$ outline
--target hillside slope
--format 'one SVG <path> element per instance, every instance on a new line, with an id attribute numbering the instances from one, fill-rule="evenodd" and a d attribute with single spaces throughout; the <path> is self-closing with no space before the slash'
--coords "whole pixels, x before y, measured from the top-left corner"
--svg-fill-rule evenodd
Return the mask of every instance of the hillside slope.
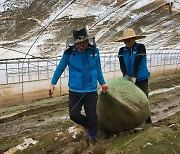
<path id="1" fill-rule="evenodd" d="M 116 51 L 118 47 L 123 44 L 119 43 L 113 41 L 121 36 L 124 29 L 128 27 L 134 28 L 138 34 L 148 35 L 147 37 L 141 41 L 149 48 L 157 50 L 167 48 L 174 50 L 175 49 L 179 49 L 179 38 L 180 30 L 179 26 L 180 10 L 180 2 L 176 0 L 172 1 L 162 0 L 118 0 L 114 1 L 110 0 L 101 1 L 93 0 L 50 0 L 46 1 L 42 0 L 28 0 L 30 1 L 23 0 L 21 1 L 5 0 L 0 6 L 0 19 L 1 23 L 0 36 L 0 46 L 1 50 L 0 55 L 0 59 L 35 57 L 39 56 L 42 57 L 48 57 L 61 55 L 63 50 L 66 48 L 66 39 L 72 35 L 72 29 L 80 27 L 84 25 L 88 26 L 89 32 L 95 35 L 97 45 L 101 50 L 103 52 Z"/>

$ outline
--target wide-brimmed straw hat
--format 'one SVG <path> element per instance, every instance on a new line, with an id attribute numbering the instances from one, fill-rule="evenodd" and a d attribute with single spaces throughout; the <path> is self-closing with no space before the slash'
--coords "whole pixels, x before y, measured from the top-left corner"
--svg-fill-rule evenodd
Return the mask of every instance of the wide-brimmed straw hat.
<path id="1" fill-rule="evenodd" d="M 120 42 L 126 39 L 133 38 L 137 39 L 135 40 L 141 39 L 147 37 L 143 35 L 136 35 L 135 31 L 131 28 L 127 28 L 129 29 L 124 30 L 122 37 L 114 41 L 116 42 Z"/>

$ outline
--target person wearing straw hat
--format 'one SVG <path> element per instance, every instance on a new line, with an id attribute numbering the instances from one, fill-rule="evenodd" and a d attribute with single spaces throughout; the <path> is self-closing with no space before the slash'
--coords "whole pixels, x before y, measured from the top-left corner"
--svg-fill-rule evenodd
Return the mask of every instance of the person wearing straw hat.
<path id="1" fill-rule="evenodd" d="M 98 125 L 98 119 L 96 111 L 97 99 L 98 99 L 97 86 L 97 80 L 102 87 L 102 91 L 105 92 L 108 88 L 105 82 L 102 72 L 100 60 L 99 49 L 95 45 L 91 45 L 89 42 L 90 37 L 87 33 L 86 28 L 81 28 L 83 29 L 73 30 L 73 36 L 71 39 L 73 45 L 68 47 L 64 52 L 62 58 L 53 75 L 50 86 L 50 96 L 53 94 L 56 84 L 61 75 L 65 69 L 68 64 L 69 70 L 69 80 L 68 84 L 69 88 L 69 102 L 68 102 L 70 118 L 71 120 L 87 129 L 89 136 L 89 140 L 92 144 L 96 144 Z M 82 107 L 84 105 L 85 115 L 81 114 Z"/>
<path id="2" fill-rule="evenodd" d="M 148 80 L 150 76 L 150 74 L 148 70 L 147 65 L 146 50 L 144 44 L 138 43 L 135 41 L 144 38 L 146 37 L 142 35 L 136 35 L 135 31 L 131 28 L 127 28 L 129 29 L 125 29 L 121 38 L 116 41 L 117 42 L 124 42 L 125 46 L 120 48 L 118 55 L 120 64 L 120 68 L 123 74 L 123 78 L 124 77 L 130 80 L 143 91 L 146 95 L 148 98 Z M 146 121 L 146 123 L 151 123 L 151 118 L 149 117 Z"/>

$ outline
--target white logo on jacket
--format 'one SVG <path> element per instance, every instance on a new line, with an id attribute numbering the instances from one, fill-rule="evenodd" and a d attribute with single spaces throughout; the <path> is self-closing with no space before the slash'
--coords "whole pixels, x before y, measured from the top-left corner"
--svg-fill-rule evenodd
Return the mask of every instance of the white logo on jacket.
<path id="1" fill-rule="evenodd" d="M 93 54 L 91 54 L 90 57 L 93 57 Z M 97 56 L 97 54 L 94 54 L 94 56 Z"/>

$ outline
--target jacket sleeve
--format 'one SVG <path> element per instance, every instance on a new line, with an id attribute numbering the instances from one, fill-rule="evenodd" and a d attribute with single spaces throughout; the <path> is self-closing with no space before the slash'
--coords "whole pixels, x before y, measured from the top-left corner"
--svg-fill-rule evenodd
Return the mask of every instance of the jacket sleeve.
<path id="1" fill-rule="evenodd" d="M 123 56 L 123 48 L 120 48 L 118 55 L 120 64 L 120 68 L 123 74 L 123 76 L 127 75 L 126 67 Z"/>
<path id="2" fill-rule="evenodd" d="M 137 49 L 137 55 L 135 59 L 134 66 L 133 78 L 134 77 L 138 76 L 137 75 L 137 71 L 138 73 L 140 63 L 142 60 L 143 56 L 146 56 L 146 50 L 144 45 L 142 44 L 140 44 Z"/>
<path id="3" fill-rule="evenodd" d="M 96 48 L 97 54 L 97 78 L 100 84 L 101 85 L 105 84 L 105 82 L 102 71 L 101 66 L 100 56 L 99 53 L 99 49 Z"/>
<path id="4" fill-rule="evenodd" d="M 51 83 L 52 84 L 56 85 L 58 80 L 63 72 L 64 72 L 65 69 L 68 64 L 69 60 L 69 56 L 71 56 L 65 52 L 67 51 L 65 51 L 56 69 L 54 73 L 52 78 Z"/>

